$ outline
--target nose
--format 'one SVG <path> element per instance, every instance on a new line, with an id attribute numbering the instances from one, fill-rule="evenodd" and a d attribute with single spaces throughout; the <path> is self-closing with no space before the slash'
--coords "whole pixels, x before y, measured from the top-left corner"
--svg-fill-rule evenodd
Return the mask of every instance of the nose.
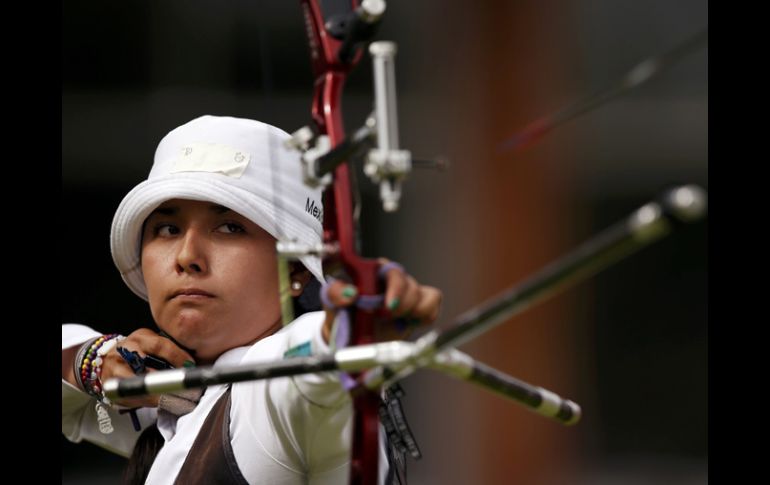
<path id="1" fill-rule="evenodd" d="M 189 228 L 180 242 L 180 246 L 176 258 L 177 273 L 204 274 L 208 269 L 205 247 L 205 242 L 196 229 Z"/>

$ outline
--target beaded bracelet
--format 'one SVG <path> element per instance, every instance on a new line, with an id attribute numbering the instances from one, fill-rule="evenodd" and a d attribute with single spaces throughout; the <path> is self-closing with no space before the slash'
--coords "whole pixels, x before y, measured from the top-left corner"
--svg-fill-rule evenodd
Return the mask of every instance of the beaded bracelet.
<path id="1" fill-rule="evenodd" d="M 73 371 L 75 378 L 76 382 L 81 390 L 88 393 L 85 382 L 83 381 L 81 369 L 82 364 L 84 356 L 86 352 L 96 341 L 100 337 L 94 337 L 81 345 L 73 361 Z"/>
<path id="2" fill-rule="evenodd" d="M 79 378 L 85 391 L 90 395 L 94 397 L 100 402 L 110 405 L 109 400 L 103 395 L 102 384 L 100 379 L 101 373 L 101 366 L 103 362 L 103 356 L 116 345 L 117 342 L 125 338 L 117 333 L 102 336 L 97 338 L 84 350 L 80 366 Z"/>

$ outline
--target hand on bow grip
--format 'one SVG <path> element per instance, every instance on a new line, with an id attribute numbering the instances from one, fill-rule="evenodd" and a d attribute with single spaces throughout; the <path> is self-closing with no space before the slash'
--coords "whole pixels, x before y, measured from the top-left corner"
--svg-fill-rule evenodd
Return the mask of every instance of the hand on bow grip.
<path id="1" fill-rule="evenodd" d="M 401 266 L 380 258 L 381 267 L 380 276 L 383 282 L 384 294 L 374 298 L 370 297 L 365 301 L 369 304 L 380 308 L 385 321 L 377 327 L 376 336 L 378 341 L 405 339 L 418 327 L 431 324 L 438 318 L 443 294 L 440 290 L 432 286 L 422 285 L 413 277 L 405 272 Z M 334 340 L 332 332 L 339 309 L 355 305 L 362 307 L 364 297 L 360 296 L 355 286 L 342 280 L 331 280 L 322 290 L 322 300 L 326 314 L 323 330 L 324 339 L 328 342 Z"/>

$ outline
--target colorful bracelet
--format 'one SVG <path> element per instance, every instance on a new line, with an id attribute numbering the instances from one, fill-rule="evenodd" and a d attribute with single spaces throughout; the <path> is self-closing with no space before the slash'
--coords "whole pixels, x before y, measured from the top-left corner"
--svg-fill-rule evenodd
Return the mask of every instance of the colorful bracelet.
<path id="1" fill-rule="evenodd" d="M 109 405 L 111 404 L 103 394 L 101 379 L 101 366 L 103 362 L 103 356 L 117 344 L 117 342 L 125 338 L 121 335 L 115 333 L 101 336 L 95 339 L 84 351 L 81 362 L 79 371 L 79 378 L 86 392 L 90 395 L 94 397 L 100 402 Z"/>
<path id="2" fill-rule="evenodd" d="M 77 383 L 80 389 L 85 392 L 88 392 L 84 381 L 82 375 L 81 368 L 85 353 L 94 343 L 99 337 L 94 337 L 81 345 L 73 361 L 73 372 Z"/>

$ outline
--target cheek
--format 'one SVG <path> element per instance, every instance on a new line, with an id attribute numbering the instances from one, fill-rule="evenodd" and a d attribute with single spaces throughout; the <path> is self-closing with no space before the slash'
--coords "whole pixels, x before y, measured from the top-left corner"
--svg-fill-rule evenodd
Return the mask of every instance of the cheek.
<path id="1" fill-rule="evenodd" d="M 152 286 L 156 279 L 153 269 L 157 267 L 157 263 L 151 252 L 142 251 L 140 255 L 140 265 L 142 272 L 143 278 L 148 289 Z"/>
<path id="2" fill-rule="evenodd" d="M 251 252 L 240 252 L 237 256 L 228 258 L 227 262 L 223 264 L 222 269 L 226 268 L 222 276 L 225 276 L 225 284 L 237 284 L 239 288 L 252 295 L 263 292 L 268 293 L 274 288 L 277 293 L 278 285 L 278 277 L 277 260 L 273 254 L 264 255 L 264 252 L 259 253 Z"/>
<path id="3" fill-rule="evenodd" d="M 272 244 L 269 248 L 262 246 L 257 247 L 252 246 L 247 249 L 234 252 L 221 263 L 225 266 L 220 266 L 223 271 L 216 277 L 229 289 L 224 293 L 240 299 L 239 309 L 241 313 L 248 314 L 255 312 L 263 313 L 274 304 L 279 308 L 278 276 L 277 261 Z"/>
<path id="4" fill-rule="evenodd" d="M 154 251 L 146 251 L 143 249 L 141 253 L 141 267 L 143 278 L 145 285 L 148 299 L 153 317 L 157 317 L 158 306 L 162 298 L 160 294 L 160 277 L 158 273 L 161 267 L 161 262 Z"/>

